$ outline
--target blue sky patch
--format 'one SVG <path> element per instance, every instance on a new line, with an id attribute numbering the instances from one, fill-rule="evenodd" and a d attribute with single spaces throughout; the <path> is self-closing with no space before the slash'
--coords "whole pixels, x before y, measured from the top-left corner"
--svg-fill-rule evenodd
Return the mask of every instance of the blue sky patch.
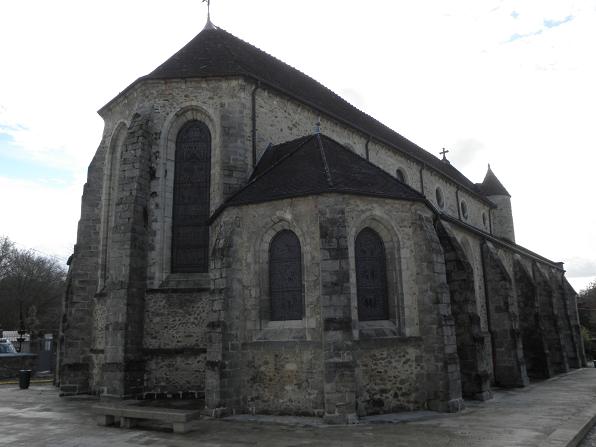
<path id="1" fill-rule="evenodd" d="M 570 15 L 565 18 L 561 20 L 553 20 L 545 19 L 543 23 L 546 28 L 553 28 L 570 21 L 575 17 L 572 15 Z"/>
<path id="2" fill-rule="evenodd" d="M 11 136 L 6 134 L 0 133 L 0 176 L 13 179 L 41 182 L 48 182 L 60 184 L 69 183 L 74 180 L 73 174 L 67 170 L 49 166 L 37 161 L 13 155 L 19 152 L 19 146 L 15 144 Z"/>
<path id="3" fill-rule="evenodd" d="M 518 12 L 514 10 L 515 11 L 512 11 L 510 15 L 515 19 L 518 17 L 519 17 L 519 13 Z"/>

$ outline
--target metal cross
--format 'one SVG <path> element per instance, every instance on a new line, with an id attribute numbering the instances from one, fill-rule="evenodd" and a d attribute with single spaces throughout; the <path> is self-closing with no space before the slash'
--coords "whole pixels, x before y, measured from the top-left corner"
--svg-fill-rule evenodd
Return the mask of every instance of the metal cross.
<path id="1" fill-rule="evenodd" d="M 445 149 L 444 147 L 443 150 L 438 154 L 441 154 L 443 156 L 443 160 L 446 160 L 446 158 L 445 154 L 450 152 L 450 151 Z"/>
<path id="2" fill-rule="evenodd" d="M 205 2 L 207 2 L 208 10 L 208 19 L 210 19 L 210 0 L 202 0 L 203 4 Z"/>

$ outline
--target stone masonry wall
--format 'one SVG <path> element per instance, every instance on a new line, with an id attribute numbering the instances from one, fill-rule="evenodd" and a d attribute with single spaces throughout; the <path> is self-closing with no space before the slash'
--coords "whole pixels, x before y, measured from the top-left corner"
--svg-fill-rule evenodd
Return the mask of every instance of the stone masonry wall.
<path id="1" fill-rule="evenodd" d="M 106 133 L 88 169 L 87 182 L 84 187 L 81 203 L 81 215 L 78 225 L 77 240 L 67 279 L 67 289 L 64 300 L 64 308 L 59 340 L 58 379 L 62 393 L 80 393 L 90 391 L 91 358 L 90 353 L 92 341 L 92 314 L 93 298 L 97 290 L 100 215 L 103 174 L 106 146 Z"/>
<path id="2" fill-rule="evenodd" d="M 504 386 L 524 386 L 529 383 L 524 360 L 519 320 L 515 296 L 514 282 L 495 247 L 486 240 L 483 247 L 483 258 L 489 314 L 489 320 L 493 346 L 494 378 L 497 385 Z"/>
<path id="3" fill-rule="evenodd" d="M 422 339 L 417 337 L 393 339 L 372 339 L 355 342 L 356 378 L 358 391 L 357 398 L 357 412 L 359 416 L 405 411 L 419 410 L 425 408 L 426 391 L 420 385 L 424 380 L 427 367 L 424 363 L 422 352 Z"/>
<path id="4" fill-rule="evenodd" d="M 243 359 L 245 374 L 247 409 L 249 413 L 274 414 L 286 414 L 314 416 L 322 416 L 324 405 L 322 364 L 323 360 L 319 342 L 294 341 L 250 342 L 243 345 L 244 351 Z"/>
<path id="5" fill-rule="evenodd" d="M 204 397 L 206 355 L 207 351 L 206 332 L 209 302 L 209 291 L 177 290 L 163 291 L 149 290 L 145 298 L 145 306 L 143 352 L 147 360 L 145 370 L 144 389 L 145 393 L 184 392 L 198 393 L 198 397 Z"/>
<path id="6" fill-rule="evenodd" d="M 258 158 L 269 144 L 277 144 L 314 133 L 316 123 L 320 119 L 322 132 L 344 145 L 395 177 L 397 168 L 402 169 L 406 175 L 409 185 L 423 194 L 436 206 L 435 190 L 439 185 L 442 189 L 447 203 L 443 211 L 453 217 L 459 218 L 476 227 L 489 232 L 488 220 L 489 206 L 476 196 L 459 187 L 454 183 L 442 175 L 426 167 L 422 169 L 424 188 L 421 188 L 420 172 L 421 164 L 410 157 L 405 156 L 395 149 L 375 140 L 370 141 L 368 136 L 357 130 L 326 116 L 311 108 L 264 87 L 260 87 L 256 93 L 257 127 L 257 138 Z M 467 202 L 469 214 L 468 219 L 463 219 L 458 212 L 458 198 Z M 486 225 L 482 218 L 482 213 L 487 215 Z"/>
<path id="7" fill-rule="evenodd" d="M 143 311 L 147 269 L 148 219 L 147 203 L 149 198 L 150 162 L 152 140 L 150 116 L 135 114 L 128 129 L 121 156 L 117 198 L 108 260 L 109 272 L 106 290 L 105 361 L 103 365 L 103 376 L 106 395 L 124 397 L 138 395 L 143 391 L 144 361 L 142 350 L 143 324 L 144 316 Z"/>

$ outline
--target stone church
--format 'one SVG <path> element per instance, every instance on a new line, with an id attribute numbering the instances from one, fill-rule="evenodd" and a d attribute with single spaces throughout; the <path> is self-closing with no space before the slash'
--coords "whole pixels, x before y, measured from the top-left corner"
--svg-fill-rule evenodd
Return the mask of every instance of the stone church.
<path id="1" fill-rule="evenodd" d="M 515 241 L 510 194 L 489 168 L 482 183 L 473 183 L 446 160 L 434 156 L 356 108 L 308 76 L 208 22 L 195 38 L 151 73 L 136 80 L 98 111 L 106 124 L 101 142 L 91 163 L 83 194 L 77 241 L 70 265 L 61 334 L 59 378 L 61 393 L 93 393 L 108 398 L 202 398 L 211 414 L 248 413 L 311 415 L 346 423 L 364 415 L 419 409 L 459 411 L 465 399 L 491 399 L 493 387 L 517 387 L 586 365 L 573 290 L 564 276 L 563 266 L 520 246 Z"/>

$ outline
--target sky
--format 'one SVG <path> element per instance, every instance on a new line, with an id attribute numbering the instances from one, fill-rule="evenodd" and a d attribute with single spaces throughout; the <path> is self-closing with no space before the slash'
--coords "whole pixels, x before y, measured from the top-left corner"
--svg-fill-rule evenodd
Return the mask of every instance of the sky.
<path id="1" fill-rule="evenodd" d="M 445 146 L 450 162 L 474 182 L 482 182 L 488 163 L 511 194 L 517 243 L 550 259 L 564 262 L 569 280 L 578 292 L 596 277 L 596 0 L 483 0 L 425 0 L 397 1 L 375 0 L 211 0 L 212 22 L 306 73 L 369 114 L 435 155 Z M 0 235 L 7 236 L 21 248 L 31 248 L 65 261 L 73 249 L 86 169 L 100 141 L 104 124 L 96 111 L 136 79 L 154 69 L 196 35 L 204 27 L 207 5 L 199 0 L 27 0 L 0 1 L 0 184 Z"/>

